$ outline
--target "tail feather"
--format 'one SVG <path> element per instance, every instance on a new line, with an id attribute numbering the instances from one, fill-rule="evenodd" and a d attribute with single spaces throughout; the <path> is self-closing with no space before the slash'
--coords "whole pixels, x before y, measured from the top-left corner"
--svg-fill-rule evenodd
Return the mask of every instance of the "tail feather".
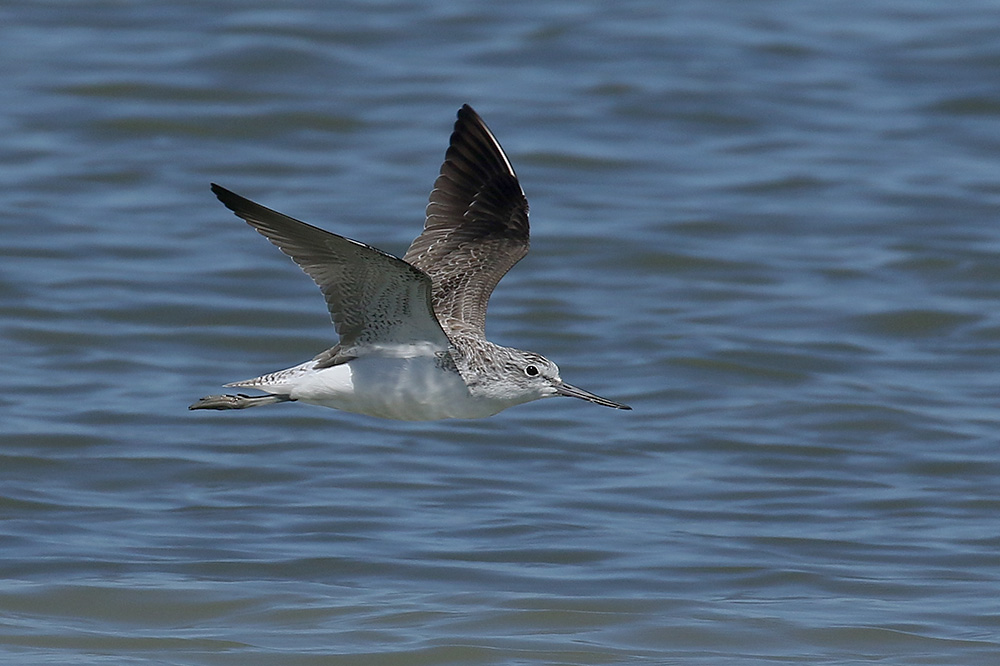
<path id="1" fill-rule="evenodd" d="M 288 390 L 289 384 L 311 370 L 315 364 L 315 359 L 291 368 L 270 373 L 250 379 L 227 383 L 224 387 L 237 388 L 251 388 L 269 392 L 280 393 Z"/>

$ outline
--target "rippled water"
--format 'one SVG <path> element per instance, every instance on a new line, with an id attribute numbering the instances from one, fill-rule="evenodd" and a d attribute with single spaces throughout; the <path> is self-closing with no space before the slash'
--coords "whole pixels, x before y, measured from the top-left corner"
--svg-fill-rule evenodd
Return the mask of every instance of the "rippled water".
<path id="1" fill-rule="evenodd" d="M 15 664 L 994 664 L 1000 654 L 1000 501 L 996 357 L 1000 348 L 999 11 L 994 2 L 433 2 L 359 3 L 7 3 L 0 7 L 0 151 L 2 360 L 0 379 L 0 662 Z M 231 413 L 189 413 L 186 405 L 221 384 L 301 362 L 335 340 L 319 295 L 306 276 L 216 202 L 207 185 L 213 180 L 289 214 L 400 254 L 415 234 L 458 107 L 467 101 L 480 111 L 507 149 L 532 204 L 533 252 L 501 284 L 491 306 L 491 338 L 553 357 L 568 381 L 635 406 L 629 414 L 569 400 L 543 400 L 479 422 L 394 423 L 297 404 Z"/>

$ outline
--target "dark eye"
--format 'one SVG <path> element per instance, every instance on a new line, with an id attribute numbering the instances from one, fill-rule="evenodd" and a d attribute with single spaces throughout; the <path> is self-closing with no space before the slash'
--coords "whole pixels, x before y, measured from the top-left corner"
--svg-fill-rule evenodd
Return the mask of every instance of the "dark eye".
<path id="1" fill-rule="evenodd" d="M 527 365 L 524 370 L 525 374 L 529 376 L 536 376 L 540 373 L 537 367 L 533 365 Z"/>

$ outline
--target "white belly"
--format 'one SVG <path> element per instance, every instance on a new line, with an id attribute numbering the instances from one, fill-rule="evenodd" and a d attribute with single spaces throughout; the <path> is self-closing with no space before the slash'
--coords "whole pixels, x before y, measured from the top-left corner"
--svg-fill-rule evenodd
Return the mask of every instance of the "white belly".
<path id="1" fill-rule="evenodd" d="M 383 418 L 414 421 L 450 418 L 480 418 L 494 414 L 509 406 L 489 400 L 474 399 L 459 374 L 441 369 L 433 357 L 389 358 L 372 355 L 358 358 L 344 364 L 318 370 L 310 368 L 311 363 L 300 365 L 301 371 L 287 378 L 287 393 L 294 399 L 304 402 Z"/>

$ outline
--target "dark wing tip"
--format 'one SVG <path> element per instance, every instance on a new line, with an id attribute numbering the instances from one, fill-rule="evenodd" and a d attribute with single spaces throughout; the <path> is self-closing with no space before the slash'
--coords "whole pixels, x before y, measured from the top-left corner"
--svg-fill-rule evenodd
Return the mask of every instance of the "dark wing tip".
<path id="1" fill-rule="evenodd" d="M 278 246 L 283 248 L 282 241 L 290 240 L 289 233 L 294 233 L 294 229 L 307 229 L 324 234 L 330 233 L 262 205 L 216 184 L 212 182 L 211 187 L 212 191 L 224 206 L 268 238 Z"/>
<path id="2" fill-rule="evenodd" d="M 248 200 L 221 186 L 215 183 L 211 183 L 211 190 L 222 203 L 233 212 L 237 212 L 237 208 L 244 207 Z"/>
<path id="3" fill-rule="evenodd" d="M 468 103 L 462 105 L 457 114 L 457 117 L 461 120 L 467 120 L 476 121 L 480 123 L 484 123 L 479 115 Z"/>
<path id="4" fill-rule="evenodd" d="M 484 167 L 488 165 L 490 169 L 507 174 L 516 180 L 517 177 L 509 160 L 499 142 L 480 115 L 469 104 L 464 104 L 457 113 L 457 117 L 449 143 L 450 151 L 446 158 L 471 160 Z M 467 153 L 471 149 L 471 154 Z"/>

